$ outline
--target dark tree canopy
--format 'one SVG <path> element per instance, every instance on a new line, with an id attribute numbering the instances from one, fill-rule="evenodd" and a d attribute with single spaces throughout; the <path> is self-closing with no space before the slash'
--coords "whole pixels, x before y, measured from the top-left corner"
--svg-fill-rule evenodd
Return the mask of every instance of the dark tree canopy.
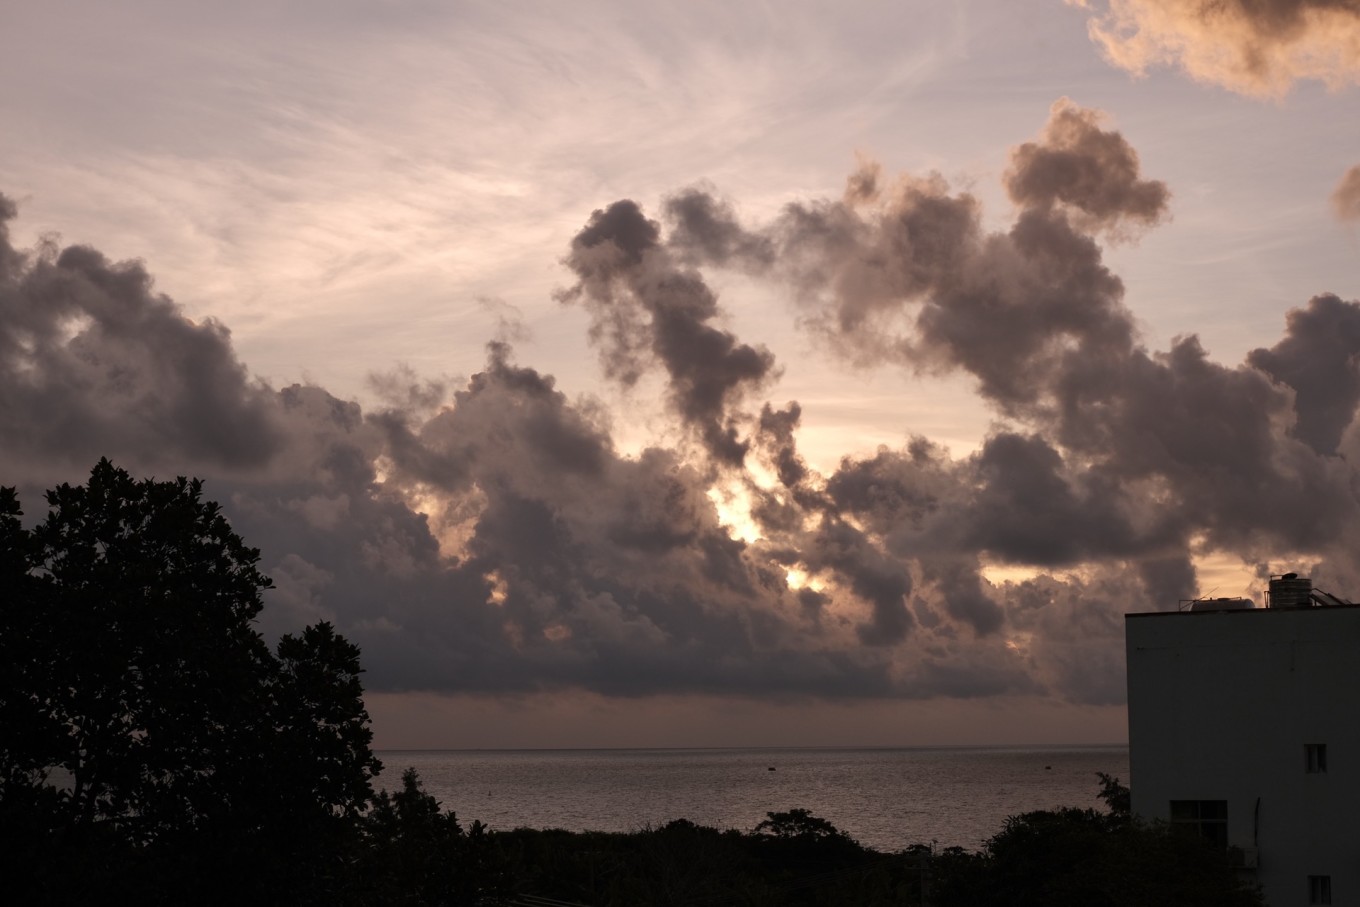
<path id="1" fill-rule="evenodd" d="M 1011 817 L 980 853 L 972 854 L 950 847 L 935 862 L 936 884 L 932 896 L 937 907 L 1242 907 L 1263 907 L 1259 889 L 1233 871 L 1223 850 L 1199 839 L 1173 833 L 1164 826 L 1144 824 L 1126 813 L 1102 813 L 1089 809 L 1064 808 L 1031 812 Z M 1118 784 L 1113 778 L 1102 782 L 1107 793 Z"/>
<path id="2" fill-rule="evenodd" d="M 368 844 L 359 868 L 357 892 L 363 902 L 388 905 L 465 905 L 485 907 L 506 902 L 510 894 L 510 881 L 485 826 L 475 820 L 469 829 L 463 829 L 453 811 L 442 810 L 438 801 L 422 789 L 416 770 L 409 768 L 402 774 L 402 788 L 394 793 L 383 790 L 375 798 L 373 807 L 362 823 Z"/>
<path id="3" fill-rule="evenodd" d="M 215 503 L 204 501 L 199 480 L 139 481 L 102 459 L 84 486 L 63 485 L 47 493 L 48 514 L 34 528 L 25 530 L 14 489 L 0 489 L 0 577 L 7 592 L 0 601 L 0 823 L 4 847 L 33 852 L 32 868 L 87 847 L 127 848 L 115 864 L 155 859 L 163 879 L 194 878 L 240 892 L 241 878 L 206 881 L 236 857 L 249 858 L 260 882 L 270 881 L 270 866 L 332 859 L 347 829 L 372 798 L 371 779 L 381 767 L 370 750 L 371 732 L 362 699 L 358 650 L 323 623 L 281 640 L 274 654 L 252 624 L 271 581 L 256 568 L 260 554 L 237 537 Z"/>

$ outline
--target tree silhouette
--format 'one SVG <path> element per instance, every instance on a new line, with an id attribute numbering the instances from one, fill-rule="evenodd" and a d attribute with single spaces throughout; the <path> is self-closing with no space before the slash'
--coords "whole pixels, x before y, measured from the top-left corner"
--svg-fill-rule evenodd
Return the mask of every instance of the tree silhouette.
<path id="1" fill-rule="evenodd" d="M 267 888 L 270 900 L 287 899 L 287 887 L 330 875 L 358 814 L 372 797 L 370 780 L 379 769 L 361 696 L 358 650 L 323 623 L 282 639 L 275 656 L 252 625 L 271 582 L 257 568 L 259 553 L 236 536 L 216 503 L 203 501 L 200 480 L 138 481 L 101 459 L 85 486 L 62 485 L 46 494 L 49 512 L 33 529 L 24 529 L 14 489 L 0 489 L 0 577 L 9 591 L 0 602 L 0 783 L 0 840 L 34 900 L 61 900 L 73 893 L 58 868 L 74 858 L 103 886 L 133 886 L 141 898 L 163 899 L 233 900 Z"/>
<path id="2" fill-rule="evenodd" d="M 768 812 L 766 819 L 757 824 L 754 830 L 757 835 L 768 835 L 782 839 L 793 839 L 816 840 L 827 838 L 837 839 L 846 837 L 845 833 L 840 830 L 830 821 L 812 814 L 809 810 L 802 808 L 795 808 L 785 812 Z"/>
<path id="3" fill-rule="evenodd" d="M 1173 834 L 1163 826 L 1145 825 L 1126 815 L 1101 813 L 1091 809 L 1064 808 L 1026 813 L 1008 818 L 1003 829 L 989 840 L 981 853 L 969 854 L 952 847 L 934 861 L 935 886 L 932 901 L 939 907 L 1139 907 L 1154 904 L 1164 907 L 1262 907 L 1260 891 L 1237 876 L 1221 850 L 1203 841 Z"/>
<path id="4" fill-rule="evenodd" d="M 368 902 L 389 905 L 463 905 L 484 907 L 505 902 L 511 890 L 503 859 L 497 855 L 485 826 L 475 820 L 468 830 L 461 827 L 454 812 L 441 809 L 436 798 L 423 790 L 416 771 L 410 767 L 402 773 L 402 788 L 394 793 L 383 790 L 374 798 L 373 807 L 362 821 L 366 845 L 359 869 L 360 882 L 359 893 Z"/>
<path id="5" fill-rule="evenodd" d="M 1132 816 L 1131 805 L 1131 789 L 1126 785 L 1122 784 L 1118 778 L 1103 772 L 1096 772 L 1100 785 L 1100 790 L 1097 797 L 1104 802 L 1111 815 L 1131 820 Z"/>

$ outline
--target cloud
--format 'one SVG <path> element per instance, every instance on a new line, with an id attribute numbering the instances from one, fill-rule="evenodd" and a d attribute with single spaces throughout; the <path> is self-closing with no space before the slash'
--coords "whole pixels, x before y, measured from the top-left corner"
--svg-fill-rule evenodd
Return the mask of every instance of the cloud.
<path id="1" fill-rule="evenodd" d="M 1044 209 L 1063 205 L 1086 230 L 1105 230 L 1116 236 L 1135 226 L 1152 227 L 1167 216 L 1169 192 L 1164 182 L 1141 179 L 1137 151 L 1117 132 L 1100 130 L 1101 113 L 1079 107 L 1065 98 L 1054 104 L 1040 141 L 1024 143 L 1012 152 L 1012 166 L 1004 180 L 1011 199 L 1022 207 Z"/>
<path id="2" fill-rule="evenodd" d="M 101 454 L 136 472 L 200 474 L 276 581 L 262 624 L 272 634 L 324 617 L 363 647 L 370 688 L 496 695 L 583 690 L 618 697 L 706 694 L 784 700 L 1036 696 L 1067 703 L 1110 704 L 1122 699 L 1122 612 L 1166 608 L 1198 591 L 1194 563 L 1206 553 L 1254 565 L 1286 561 L 1343 590 L 1360 584 L 1353 562 L 1357 517 L 1360 303 L 1325 294 L 1289 314 L 1284 337 L 1235 366 L 1214 362 L 1195 337 L 1179 337 L 1163 352 L 1146 348 L 1101 244 L 1153 227 L 1167 217 L 1167 187 L 1142 175 L 1134 149 L 1095 112 L 1060 101 L 1038 138 L 1014 149 L 1004 181 L 1016 207 L 1010 223 L 986 229 L 979 200 L 934 174 L 891 176 L 863 161 L 840 198 L 798 198 L 764 223 L 744 224 L 737 205 L 709 188 L 684 188 L 665 199 L 654 221 L 631 199 L 600 207 L 565 245 L 566 301 L 584 307 L 605 377 L 626 390 L 654 370 L 662 377 L 671 423 L 637 453 L 621 452 L 606 400 L 566 393 L 551 376 L 518 361 L 511 334 L 489 340 L 483 361 L 467 379 L 429 378 L 398 368 L 373 378 L 377 402 L 366 408 L 313 384 L 273 388 L 249 376 L 223 325 L 191 322 L 174 302 L 153 292 L 147 269 L 80 247 L 18 250 L 0 233 L 0 437 L 0 480 L 33 489 L 79 476 Z M 802 407 L 763 399 L 780 375 L 772 354 L 729 329 L 713 285 L 728 270 L 785 294 L 823 352 L 862 364 L 968 375 L 998 420 L 977 451 L 957 456 L 925 436 L 869 452 L 850 450 L 827 472 L 799 454 Z"/>
<path id="3" fill-rule="evenodd" d="M 716 297 L 698 273 L 676 264 L 659 242 L 659 225 L 645 217 L 636 203 L 626 199 L 595 213 L 574 239 L 566 262 L 580 281 L 561 296 L 565 302 L 583 301 L 592 315 L 591 338 L 599 345 L 606 374 L 632 386 L 654 359 L 667 370 L 670 402 L 677 415 L 695 431 L 710 454 L 723 464 L 740 466 L 750 444 L 739 438 L 737 405 L 744 396 L 763 387 L 774 374 L 774 358 L 768 350 L 739 342 L 732 334 L 709 324 L 719 313 Z"/>
<path id="4" fill-rule="evenodd" d="M 1304 309 L 1294 309 L 1287 314 L 1287 336 L 1270 349 L 1255 349 L 1248 356 L 1248 362 L 1294 390 L 1296 421 L 1291 433 L 1322 455 L 1336 454 L 1342 434 L 1350 423 L 1360 398 L 1360 308 L 1332 294 L 1323 294 L 1312 299 Z"/>
<path id="5" fill-rule="evenodd" d="M 1258 97 L 1281 97 L 1300 80 L 1318 80 L 1335 89 L 1360 81 L 1360 3 L 1349 0 L 1108 0 L 1089 21 L 1090 34 L 1113 64 L 1140 75 L 1155 65 L 1177 65 L 1194 79 Z M 1067 0 L 1087 9 L 1097 5 L 1089 0 Z"/>
<path id="6" fill-rule="evenodd" d="M 171 300 L 154 292 L 152 279 L 140 262 L 111 263 L 95 249 L 83 246 L 59 248 L 53 240 L 26 254 L 10 244 L 6 222 L 17 214 L 13 204 L 0 195 L 0 411 L 10 430 L 4 432 L 8 456 L 41 464 L 56 456 L 64 463 L 85 463 L 104 454 L 131 456 L 148 466 L 173 469 L 186 462 L 230 470 L 255 468 L 269 460 L 284 443 L 269 389 L 251 379 L 231 348 L 228 328 L 211 319 L 195 324 Z"/>
<path id="7" fill-rule="evenodd" d="M 684 260 L 734 268 L 784 282 L 810 313 L 808 320 L 844 355 L 860 365 L 896 362 L 921 370 L 942 371 L 962 367 L 979 377 L 982 393 L 1012 413 L 1035 403 L 1065 354 L 1121 357 L 1133 347 L 1135 330 L 1123 300 L 1123 284 L 1104 267 L 1095 235 L 1122 235 L 1165 218 L 1168 192 L 1163 183 L 1141 179 L 1137 155 L 1119 133 L 1099 129 L 1101 115 L 1063 100 L 1056 103 L 1040 140 L 1015 148 L 1006 182 L 1021 214 L 1006 233 L 988 233 L 982 228 L 980 203 L 968 193 L 953 193 L 940 175 L 903 176 L 887 183 L 870 162 L 851 176 L 844 199 L 792 202 L 773 222 L 750 229 L 737 224 L 733 207 L 696 188 L 675 195 L 667 203 L 666 216 L 674 226 L 668 242 Z"/>
<path id="8" fill-rule="evenodd" d="M 1342 222 L 1360 222 L 1360 164 L 1349 169 L 1343 176 L 1332 193 L 1331 200 L 1336 215 Z"/>

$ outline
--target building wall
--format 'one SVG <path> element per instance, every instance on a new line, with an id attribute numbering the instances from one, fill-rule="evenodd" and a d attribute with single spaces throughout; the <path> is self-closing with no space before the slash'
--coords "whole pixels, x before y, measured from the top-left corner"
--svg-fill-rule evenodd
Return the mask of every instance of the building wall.
<path id="1" fill-rule="evenodd" d="M 1146 819 L 1170 820 L 1170 800 L 1227 800 L 1229 844 L 1258 850 L 1257 878 L 1271 907 L 1309 904 L 1308 875 L 1330 875 L 1333 904 L 1360 905 L 1360 606 L 1293 610 L 1251 610 L 1135 614 L 1126 616 L 1132 807 Z M 1327 772 L 1307 772 L 1305 744 L 1326 744 Z"/>

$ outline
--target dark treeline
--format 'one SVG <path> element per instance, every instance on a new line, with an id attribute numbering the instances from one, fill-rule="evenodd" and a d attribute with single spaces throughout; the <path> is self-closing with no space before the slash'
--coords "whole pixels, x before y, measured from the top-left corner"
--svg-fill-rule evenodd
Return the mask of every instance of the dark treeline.
<path id="1" fill-rule="evenodd" d="M 518 891 L 556 901 L 615 907 L 699 905 L 792 905 L 796 907 L 896 907 L 925 904 L 950 907 L 1261 907 L 1260 894 L 1240 882 L 1223 855 L 1204 842 L 1135 821 L 1126 812 L 1064 809 L 1015 815 L 979 852 L 917 845 L 889 855 L 865 848 L 824 820 L 798 809 L 773 814 L 752 832 L 720 831 L 678 819 L 659 828 L 624 834 L 525 830 L 494 834 L 495 847 Z"/>
<path id="2" fill-rule="evenodd" d="M 283 637 L 272 650 L 252 626 L 271 581 L 256 568 L 260 553 L 238 538 L 196 480 L 137 481 L 105 460 L 96 465 L 87 484 L 51 489 L 44 518 L 27 528 L 14 488 L 0 489 L 0 877 L 8 904 L 138 904 L 537 905 L 879 905 L 1083 905 L 1260 905 L 1259 895 L 1241 886 L 1220 851 L 1130 818 L 1126 788 L 1103 776 L 1107 812 L 1070 809 L 1017 815 L 977 853 L 917 846 L 889 855 L 862 846 L 829 822 L 800 809 L 776 813 L 749 832 L 701 827 L 683 819 L 628 834 L 521 829 L 492 833 L 476 821 L 467 827 L 422 789 L 414 770 L 404 772 L 399 789 L 374 791 L 381 765 L 372 752 L 358 650 L 324 622 Z"/>

